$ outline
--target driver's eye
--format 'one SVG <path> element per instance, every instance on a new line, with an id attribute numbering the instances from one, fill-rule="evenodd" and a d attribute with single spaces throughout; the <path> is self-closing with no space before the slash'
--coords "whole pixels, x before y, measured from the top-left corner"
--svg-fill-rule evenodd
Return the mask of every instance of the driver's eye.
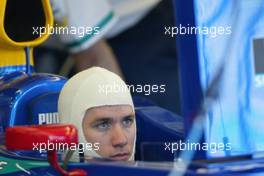
<path id="1" fill-rule="evenodd" d="M 128 117 L 124 119 L 122 123 L 123 123 L 123 126 L 127 128 L 131 126 L 133 124 L 134 120 L 132 117 Z"/>
<path id="2" fill-rule="evenodd" d="M 101 121 L 103 122 L 99 122 L 94 125 L 95 128 L 101 131 L 104 131 L 110 128 L 111 125 L 109 121 Z"/>

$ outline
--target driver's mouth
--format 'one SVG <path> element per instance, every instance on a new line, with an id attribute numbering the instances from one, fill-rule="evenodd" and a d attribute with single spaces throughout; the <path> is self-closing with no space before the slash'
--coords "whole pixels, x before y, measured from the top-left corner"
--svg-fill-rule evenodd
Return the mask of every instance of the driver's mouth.
<path id="1" fill-rule="evenodd" d="M 117 161 L 128 161 L 130 156 L 130 154 L 128 153 L 120 153 L 110 156 L 110 159 Z"/>

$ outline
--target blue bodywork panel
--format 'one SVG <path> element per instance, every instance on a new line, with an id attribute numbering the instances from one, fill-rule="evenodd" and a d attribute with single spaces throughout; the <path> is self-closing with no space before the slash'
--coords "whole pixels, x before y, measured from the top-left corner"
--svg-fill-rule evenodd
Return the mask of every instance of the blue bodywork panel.
<path id="1" fill-rule="evenodd" d="M 77 169 L 83 169 L 87 172 L 89 176 L 156 176 L 170 176 L 177 175 L 173 171 L 173 163 L 169 162 L 112 162 L 100 160 L 87 160 L 86 163 L 69 163 L 68 170 Z M 0 174 L 4 176 L 25 176 L 29 175 L 33 176 L 44 175 L 55 176 L 59 176 L 58 172 L 53 169 L 45 159 L 34 158 L 30 158 L 23 156 L 19 156 L 15 154 L 0 147 L 0 164 L 1 162 Z M 184 175 L 187 176 L 231 176 L 260 176 L 264 174 L 263 167 L 264 162 L 262 158 L 258 160 L 254 160 L 236 161 L 224 163 L 200 164 L 193 164 L 187 171 Z M 256 163 L 253 165 L 251 164 Z"/>
<path id="2" fill-rule="evenodd" d="M 29 75 L 23 72 L 14 72 L 9 74 L 4 75 L 0 80 L 0 132 L 4 132 L 4 129 L 9 126 L 20 125 L 40 124 L 41 114 L 54 113 L 57 113 L 57 101 L 59 93 L 62 87 L 66 81 L 66 78 L 54 75 L 48 74 L 38 74 L 34 73 Z M 49 116 L 49 114 L 46 117 L 47 121 L 53 122 Z"/>

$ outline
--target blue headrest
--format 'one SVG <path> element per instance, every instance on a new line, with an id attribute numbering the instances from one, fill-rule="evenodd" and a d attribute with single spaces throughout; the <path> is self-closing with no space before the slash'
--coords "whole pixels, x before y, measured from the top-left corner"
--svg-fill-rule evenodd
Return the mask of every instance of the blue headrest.
<path id="1" fill-rule="evenodd" d="M 18 74 L 10 73 L 14 75 L 15 79 L 9 74 L 3 76 L 0 80 L 1 85 L 0 86 L 0 131 L 4 129 L 9 126 L 19 125 L 38 124 L 40 123 L 39 119 L 41 118 L 43 124 L 45 118 L 49 120 L 48 116 L 57 116 L 53 114 L 51 115 L 49 113 L 57 113 L 57 101 L 59 93 L 66 80 L 65 78 L 56 75 L 48 74 L 34 74 L 30 75 L 26 74 Z"/>

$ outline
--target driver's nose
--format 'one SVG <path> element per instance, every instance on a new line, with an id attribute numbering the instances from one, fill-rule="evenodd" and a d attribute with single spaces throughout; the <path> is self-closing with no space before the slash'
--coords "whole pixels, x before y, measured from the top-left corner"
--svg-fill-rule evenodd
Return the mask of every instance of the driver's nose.
<path id="1" fill-rule="evenodd" d="M 112 146 L 115 147 L 125 147 L 123 146 L 127 145 L 128 141 L 128 138 L 127 138 L 125 130 L 121 127 L 122 126 L 117 125 L 113 128 L 112 133 Z"/>

